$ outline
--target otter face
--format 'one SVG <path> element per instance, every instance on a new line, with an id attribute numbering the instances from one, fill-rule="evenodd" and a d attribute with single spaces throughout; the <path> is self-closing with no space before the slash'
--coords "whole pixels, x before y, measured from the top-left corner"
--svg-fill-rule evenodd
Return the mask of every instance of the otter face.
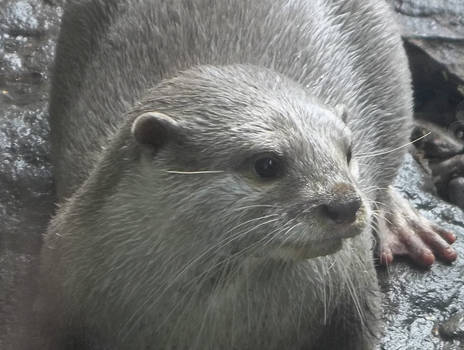
<path id="1" fill-rule="evenodd" d="M 144 108 L 134 111 L 132 134 L 140 150 L 140 172 L 145 191 L 155 188 L 151 203 L 146 206 L 153 212 L 160 211 L 171 215 L 156 218 L 160 229 L 157 235 L 175 235 L 176 239 L 190 241 L 191 247 L 210 247 L 209 253 L 226 257 L 253 256 L 289 259 L 306 259 L 334 253 L 342 247 L 344 241 L 357 235 L 365 229 L 369 220 L 369 209 L 356 181 L 354 142 L 345 121 L 349 113 L 342 108 L 328 108 L 294 83 L 271 71 L 248 66 L 232 66 L 223 68 L 203 67 L 188 71 L 159 85 L 142 104 Z"/>

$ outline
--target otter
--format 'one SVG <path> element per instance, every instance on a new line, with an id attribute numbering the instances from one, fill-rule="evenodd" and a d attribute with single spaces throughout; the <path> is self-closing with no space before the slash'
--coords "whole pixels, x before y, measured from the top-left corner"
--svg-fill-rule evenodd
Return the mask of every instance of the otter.
<path id="1" fill-rule="evenodd" d="M 455 236 L 420 217 L 391 185 L 408 142 L 412 118 L 411 78 L 399 33 L 386 2 L 375 0 L 301 0 L 139 1 L 69 0 L 64 11 L 51 93 L 50 110 L 51 138 L 59 207 L 47 231 L 41 255 L 41 293 L 39 305 L 42 321 L 43 349 L 374 349 L 380 333 L 380 299 L 374 263 L 375 236 L 380 262 L 390 264 L 395 254 L 407 254 L 418 263 L 429 265 L 438 257 L 450 262 L 457 257 L 450 245 Z"/>

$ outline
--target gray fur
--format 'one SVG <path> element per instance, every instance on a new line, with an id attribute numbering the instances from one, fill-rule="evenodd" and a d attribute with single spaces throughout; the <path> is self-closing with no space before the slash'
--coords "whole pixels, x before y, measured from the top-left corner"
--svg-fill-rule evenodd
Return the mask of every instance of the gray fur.
<path id="1" fill-rule="evenodd" d="M 49 227 L 42 255 L 45 306 L 54 300 L 53 323 L 46 346 L 61 348 L 70 342 L 55 335 L 66 331 L 94 349 L 373 349 L 378 333 L 378 288 L 372 257 L 370 224 L 372 201 L 381 200 L 399 165 L 403 151 L 388 152 L 406 143 L 411 119 L 410 79 L 401 41 L 386 4 L 379 0 L 143 1 L 72 0 L 66 6 L 58 48 L 50 111 L 58 193 L 63 204 Z M 342 197 L 334 188 L 344 183 L 364 199 L 360 217 L 350 229 L 342 229 L 319 215 L 319 205 Z M 166 142 L 155 148 L 137 143 L 131 131 L 134 119 L 146 112 L 162 113 L 173 122 Z M 287 164 L 285 177 L 267 183 L 259 182 L 249 169 L 247 159 L 263 152 L 279 153 Z M 353 234 L 333 254 L 302 260 L 281 248 L 315 244 L 326 238 L 336 242 Z M 353 146 L 353 164 L 348 167 L 345 154 L 351 142 Z M 214 173 L 184 175 L 174 172 L 208 170 Z M 346 109 L 346 124 L 337 115 Z"/>

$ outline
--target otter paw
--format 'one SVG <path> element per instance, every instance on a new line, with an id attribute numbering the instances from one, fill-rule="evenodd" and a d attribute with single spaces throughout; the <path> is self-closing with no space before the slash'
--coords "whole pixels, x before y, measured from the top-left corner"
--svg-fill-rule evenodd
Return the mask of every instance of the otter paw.
<path id="1" fill-rule="evenodd" d="M 390 207 L 384 207 L 380 209 L 377 220 L 378 228 L 377 232 L 379 240 L 378 245 L 378 251 L 380 263 L 384 265 L 391 264 L 395 256 L 402 255 L 409 256 L 413 262 L 419 265 L 428 267 L 434 263 L 436 258 L 446 262 L 451 262 L 455 260 L 457 256 L 456 251 L 449 245 L 455 242 L 456 236 L 450 232 L 439 227 L 420 215 L 416 210 L 412 208 L 408 201 L 404 199 L 398 194 L 396 190 L 390 189 Z"/>

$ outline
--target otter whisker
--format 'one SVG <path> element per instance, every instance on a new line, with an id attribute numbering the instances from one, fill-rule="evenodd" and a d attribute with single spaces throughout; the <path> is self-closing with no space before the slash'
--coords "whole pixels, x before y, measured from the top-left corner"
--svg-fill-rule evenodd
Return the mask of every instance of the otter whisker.
<path id="1" fill-rule="evenodd" d="M 198 294 L 201 290 L 201 287 L 208 278 L 208 273 L 217 267 L 223 264 L 229 264 L 231 259 L 224 259 L 199 275 L 190 281 L 189 285 L 193 286 L 189 289 L 192 290 L 195 286 L 194 282 L 199 281 L 196 285 Z M 196 295 L 197 294 L 193 293 L 185 305 L 183 310 L 181 314 L 177 317 L 177 321 L 173 328 L 171 333 L 170 338 L 174 335 L 177 329 L 183 318 L 183 315 L 188 312 L 190 306 L 195 299 Z M 164 324 L 180 305 L 182 305 L 186 298 L 189 294 L 189 292 L 186 292 L 180 301 L 176 305 L 168 314 L 163 321 L 162 324 Z M 219 288 L 220 282 L 219 280 L 211 294 L 211 295 Z M 220 279 L 223 278 L 225 268 L 222 270 Z M 156 330 L 157 332 L 160 327 Z"/>
<path id="2" fill-rule="evenodd" d="M 240 236 L 244 236 L 249 233 L 262 226 L 280 220 L 278 219 L 272 219 L 274 220 L 270 220 L 263 223 L 261 223 L 250 229 L 242 233 Z M 224 245 L 220 246 L 217 247 L 219 248 L 223 248 L 225 245 L 230 243 L 231 242 L 226 242 Z"/>
<path id="3" fill-rule="evenodd" d="M 155 301 L 150 304 L 155 305 L 164 295 L 179 279 L 194 263 L 198 261 L 203 257 L 209 252 L 217 248 L 221 248 L 226 245 L 256 229 L 264 225 L 278 220 L 279 219 L 274 219 L 257 225 L 251 229 L 233 236 L 233 237 L 226 241 L 226 239 L 223 240 L 211 247 L 202 252 L 199 256 L 194 259 L 181 269 L 181 271 L 177 273 L 173 280 L 164 288 L 164 291 L 159 294 Z M 126 323 L 132 322 L 133 325 L 132 329 L 137 322 L 133 322 L 134 318 L 146 305 L 150 301 L 147 300 L 136 310 Z M 274 214 L 259 218 L 250 220 L 248 221 L 250 222 L 269 217 L 275 216 L 278 214 Z M 159 290 L 154 293 L 158 295 Z"/>
<path id="4" fill-rule="evenodd" d="M 366 199 L 366 201 L 370 203 L 375 204 L 375 207 L 381 207 L 387 205 L 383 202 L 370 199 Z"/>
<path id="5" fill-rule="evenodd" d="M 237 256 L 240 256 L 249 251 L 262 244 L 264 246 L 265 246 L 272 242 L 272 240 L 280 234 L 282 230 L 281 228 L 276 228 L 276 229 L 270 232 L 262 238 L 256 242 L 239 252 Z"/>
<path id="6" fill-rule="evenodd" d="M 365 153 L 357 154 L 355 158 L 358 159 L 366 158 L 375 156 L 388 154 L 404 148 L 419 141 L 424 138 L 431 134 L 431 132 L 428 132 L 428 133 L 420 137 L 419 137 L 412 141 L 395 148 L 387 151 L 383 151 L 370 153 Z"/>
<path id="7" fill-rule="evenodd" d="M 282 247 L 283 247 L 288 240 L 293 237 L 293 234 L 290 232 L 297 227 L 302 225 L 302 223 L 301 222 L 294 225 L 285 231 L 285 233 L 283 233 L 283 237 L 284 235 L 285 237 L 282 242 L 281 242 L 279 246 Z M 284 230 L 280 231 L 283 232 L 283 231 Z"/>
<path id="8" fill-rule="evenodd" d="M 171 174 L 186 175 L 190 175 L 209 174 L 218 174 L 226 172 L 224 171 L 215 171 L 209 170 L 191 171 L 185 171 L 167 170 L 162 170 L 165 172 Z"/>
<path id="9" fill-rule="evenodd" d="M 278 214 L 270 214 L 260 217 L 251 219 L 241 223 L 226 231 L 224 234 L 228 234 L 228 233 L 232 232 L 238 228 L 243 226 L 249 223 L 272 217 L 278 216 Z"/>
<path id="10" fill-rule="evenodd" d="M 242 233 L 240 231 L 238 234 L 231 236 L 227 236 L 232 232 L 240 227 L 253 222 L 273 217 L 278 216 L 278 214 L 271 214 L 263 216 L 257 218 L 253 218 L 244 222 L 242 222 L 223 233 L 224 237 L 223 240 L 221 240 L 214 245 L 205 250 L 198 256 L 185 266 L 184 271 L 191 267 L 194 263 L 198 261 L 202 258 L 208 253 L 220 247 L 220 245 L 228 239 L 230 241 L 225 243 L 228 244 L 234 240 L 241 237 Z"/>
<path id="11" fill-rule="evenodd" d="M 373 205 L 371 206 L 377 209 L 372 210 L 372 216 L 377 217 L 378 217 L 381 215 L 377 212 L 380 210 L 388 214 L 392 215 L 394 214 L 393 211 L 386 210 L 385 208 L 385 204 L 381 202 L 371 200 L 366 200 L 366 202 Z"/>
<path id="12" fill-rule="evenodd" d="M 253 222 L 265 219 L 272 217 L 278 216 L 278 214 L 271 214 L 260 217 L 250 219 L 235 226 L 224 233 L 225 239 L 221 240 L 214 245 L 205 250 L 198 256 L 186 265 L 184 267 L 177 275 L 176 278 L 186 270 L 188 270 L 191 266 L 202 258 L 208 253 L 218 248 L 220 248 L 222 243 L 228 244 L 234 240 L 242 236 L 241 232 L 231 237 L 227 235 L 240 227 Z M 228 238 L 230 241 L 225 242 Z"/>
<path id="13" fill-rule="evenodd" d="M 347 289 L 353 301 L 354 306 L 357 313 L 359 317 L 359 319 L 364 329 L 365 323 L 365 317 L 363 309 L 360 302 L 359 297 L 357 293 L 357 289 L 354 285 L 350 275 L 346 269 L 350 268 L 344 264 L 338 264 L 338 265 L 343 271 L 344 281 L 345 279 Z"/>
<path id="14" fill-rule="evenodd" d="M 267 244 L 273 239 L 281 232 L 281 228 L 278 228 L 270 232 L 262 238 L 256 242 L 241 250 L 227 258 L 227 261 L 229 261 L 236 258 L 241 256 L 248 252 L 250 250 L 262 244 L 266 245 Z M 212 270 L 218 266 L 222 263 L 222 261 L 216 265 L 212 266 L 207 272 Z"/>
<path id="15" fill-rule="evenodd" d="M 252 249 L 261 244 L 261 242 L 267 239 L 269 235 L 267 235 L 261 239 L 253 244 L 223 260 L 222 260 L 210 267 L 199 275 L 189 281 L 188 285 L 194 285 L 195 282 L 199 281 L 198 285 L 201 285 L 203 280 L 204 282 L 207 278 L 209 273 L 210 272 L 224 264 L 230 264 L 231 259 L 235 259 L 241 256 L 249 250 Z M 177 303 L 176 305 L 170 312 L 160 326 L 164 325 L 167 320 L 182 303 Z M 226 277 L 225 269 L 223 269 L 220 277 L 216 284 L 215 290 L 220 287 L 221 279 Z M 237 266 L 233 271 L 228 274 L 232 275 L 240 269 L 240 266 Z M 186 305 L 189 306 L 190 302 L 194 300 L 194 294 Z M 179 320 L 186 311 L 186 307 L 179 317 Z M 185 296 L 181 299 L 183 301 L 189 293 L 185 293 Z M 278 231 L 277 229 L 272 232 Z"/>
<path id="16" fill-rule="evenodd" d="M 278 208 L 277 206 L 271 205 L 252 205 L 248 206 L 242 207 L 232 209 L 232 211 L 239 211 L 247 209 L 256 208 Z"/>
<path id="17" fill-rule="evenodd" d="M 379 187 L 371 187 L 373 188 L 368 188 L 364 190 L 363 191 L 364 194 L 368 194 L 376 191 L 384 191 L 388 190 L 388 186 L 387 188 Z"/>

